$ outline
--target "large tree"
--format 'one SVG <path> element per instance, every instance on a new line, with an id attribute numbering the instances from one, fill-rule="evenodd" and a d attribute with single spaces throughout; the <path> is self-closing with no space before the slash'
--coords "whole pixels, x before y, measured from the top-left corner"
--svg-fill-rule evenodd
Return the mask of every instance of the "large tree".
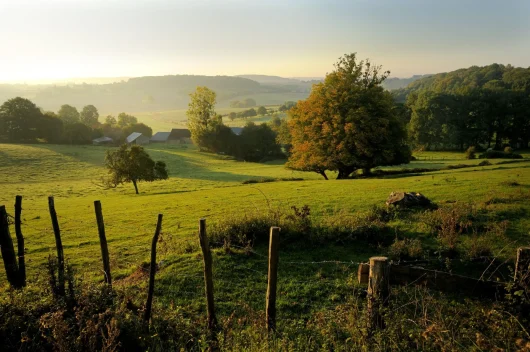
<path id="1" fill-rule="evenodd" d="M 382 88 L 381 84 L 387 77 L 390 72 L 381 72 L 381 67 L 372 65 L 368 60 L 357 61 L 356 54 L 347 54 L 336 63 L 335 70 L 326 76 L 324 82 L 314 85 L 308 99 L 299 102 L 289 110 L 289 127 L 292 137 L 292 149 L 288 164 L 290 168 L 306 171 L 315 171 L 326 177 L 325 170 L 338 171 L 338 179 L 348 178 L 354 171 L 361 169 L 366 172 L 377 166 L 408 163 L 410 158 L 410 150 L 406 144 L 406 131 L 395 115 L 393 108 L 393 100 L 390 94 Z"/>
<path id="2" fill-rule="evenodd" d="M 39 108 L 34 103 L 27 99 L 18 97 L 7 101 L 0 106 L 0 134 L 6 137 L 10 142 L 31 141 L 40 136 L 39 135 L 39 128 L 42 124 L 43 115 Z"/>
<path id="3" fill-rule="evenodd" d="M 137 183 L 141 181 L 151 182 L 157 180 L 163 180 L 168 178 L 168 171 L 165 163 L 161 161 L 154 161 L 144 149 L 143 147 L 134 145 L 129 148 L 125 143 L 116 151 L 108 150 L 105 157 L 105 163 L 110 175 L 109 179 L 103 180 L 106 187 L 115 187 L 126 182 L 132 182 L 134 186 L 136 194 L 139 194 Z"/>
<path id="4" fill-rule="evenodd" d="M 86 105 L 82 110 L 80 114 L 80 117 L 81 123 L 85 124 L 85 125 L 93 127 L 98 124 L 99 114 L 98 110 L 97 109 L 94 105 Z"/>
<path id="5" fill-rule="evenodd" d="M 60 119 L 62 120 L 65 125 L 70 124 L 72 124 L 80 122 L 80 116 L 78 110 L 74 107 L 70 105 L 66 104 L 62 105 L 57 114 Z"/>
<path id="6" fill-rule="evenodd" d="M 138 123 L 137 117 L 130 115 L 127 114 L 123 112 L 118 115 L 117 124 L 119 127 L 124 128 L 131 125 Z"/>

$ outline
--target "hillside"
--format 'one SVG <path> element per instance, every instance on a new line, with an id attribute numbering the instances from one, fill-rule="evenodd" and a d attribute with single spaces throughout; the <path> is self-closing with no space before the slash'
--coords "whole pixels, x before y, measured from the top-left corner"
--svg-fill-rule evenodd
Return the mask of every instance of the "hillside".
<path id="1" fill-rule="evenodd" d="M 36 85 L 14 84 L 6 84 L 0 85 L 0 102 L 14 97 L 20 96 L 30 99 L 45 110 L 57 111 L 62 104 L 69 104 L 81 109 L 84 105 L 93 104 L 103 113 L 117 112 L 174 110 L 186 108 L 189 100 L 189 94 L 198 86 L 206 86 L 216 92 L 219 107 L 228 106 L 230 101 L 253 97 L 259 105 L 278 105 L 288 100 L 294 100 L 303 99 L 308 96 L 312 83 L 293 80 L 294 84 L 279 83 L 266 85 L 250 79 L 241 77 L 219 76 L 170 75 L 166 76 L 138 77 L 123 81 L 105 84 Z"/>
<path id="2" fill-rule="evenodd" d="M 482 88 L 501 88 L 530 91 L 530 68 L 514 67 L 510 65 L 492 64 L 484 67 L 474 66 L 445 73 L 441 73 L 428 76 L 419 79 L 412 82 L 405 87 L 397 90 L 393 92 L 397 101 L 403 102 L 410 93 L 422 90 L 427 90 L 442 93 L 461 93 L 467 90 Z"/>
<path id="3" fill-rule="evenodd" d="M 429 77 L 432 75 L 413 75 L 412 77 L 406 78 L 401 78 L 395 77 L 387 78 L 382 84 L 385 89 L 390 90 L 394 90 L 407 87 L 407 86 L 413 82 L 423 78 Z"/>

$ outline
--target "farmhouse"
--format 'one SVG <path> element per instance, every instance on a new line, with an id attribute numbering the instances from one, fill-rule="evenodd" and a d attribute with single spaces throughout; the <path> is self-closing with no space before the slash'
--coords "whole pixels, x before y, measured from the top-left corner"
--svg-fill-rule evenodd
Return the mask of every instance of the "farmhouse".
<path id="1" fill-rule="evenodd" d="M 165 143 L 167 142 L 171 132 L 157 132 L 151 137 L 150 142 L 151 143 Z"/>
<path id="2" fill-rule="evenodd" d="M 126 139 L 126 143 L 129 145 L 134 144 L 138 145 L 142 145 L 149 144 L 150 139 L 148 138 L 150 137 L 145 136 L 141 133 L 137 132 L 132 132 Z"/>
<path id="3" fill-rule="evenodd" d="M 168 143 L 191 143 L 191 132 L 187 129 L 172 129 L 167 140 Z"/>
<path id="4" fill-rule="evenodd" d="M 108 137 L 102 137 L 95 139 L 91 142 L 93 142 L 93 145 L 106 145 L 111 144 L 114 142 L 112 138 Z"/>

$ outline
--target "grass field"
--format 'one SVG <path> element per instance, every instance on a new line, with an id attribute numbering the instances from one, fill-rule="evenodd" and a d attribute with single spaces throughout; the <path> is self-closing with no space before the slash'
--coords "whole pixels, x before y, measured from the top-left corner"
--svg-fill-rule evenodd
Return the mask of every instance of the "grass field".
<path id="1" fill-rule="evenodd" d="M 12 214 L 15 195 L 23 195 L 23 230 L 26 240 L 29 281 L 36 280 L 42 275 L 47 256 L 55 252 L 54 239 L 47 207 L 47 195 L 55 195 L 66 258 L 86 280 L 101 280 L 100 250 L 93 206 L 94 199 L 102 202 L 114 278 L 120 284 L 131 284 L 141 297 L 147 281 L 147 275 L 138 269 L 149 257 L 150 244 L 158 213 L 164 213 L 162 237 L 159 258 L 164 263 L 157 277 L 156 304 L 175 304 L 188 314 L 200 313 L 204 308 L 202 293 L 202 260 L 198 255 L 197 227 L 199 218 L 205 217 L 209 224 L 231 217 L 254 213 L 265 213 L 270 209 L 309 205 L 312 219 L 320 219 L 340 211 L 346 214 L 357 214 L 369 211 L 374 206 L 382 206 L 391 191 L 419 191 L 441 206 L 457 203 L 470 203 L 483 210 L 491 222 L 509 221 L 505 239 L 494 244 L 495 253 L 504 259 L 513 258 L 515 248 L 530 243 L 530 160 L 515 163 L 486 166 L 380 178 L 324 181 L 318 174 L 297 172 L 286 169 L 281 161 L 262 164 L 238 162 L 226 157 L 201 153 L 191 146 L 149 145 L 147 149 L 154 159 L 166 161 L 170 172 L 170 180 L 138 184 L 141 194 L 135 196 L 133 186 L 129 184 L 108 191 L 97 186 L 97 180 L 106 173 L 103 164 L 105 148 L 89 146 L 23 145 L 0 144 L 0 201 Z M 349 264 L 301 265 L 296 261 L 314 262 L 334 260 L 346 263 L 362 261 L 385 250 L 374 246 L 331 243 L 325 246 L 292 247 L 287 245 L 281 247 L 280 284 L 279 309 L 285 317 L 302 318 L 343 301 L 348 294 L 357 268 Z M 256 255 L 249 257 L 236 248 L 232 256 L 219 249 L 214 251 L 214 272 L 217 298 L 221 314 L 228 314 L 248 306 L 257 310 L 263 309 L 267 270 L 266 247 L 256 246 Z M 436 168 L 460 164 L 477 164 L 479 160 L 465 160 L 462 153 L 423 153 L 425 158 L 393 169 L 419 167 Z M 395 220 L 391 224 L 399 236 L 420 238 L 427 248 L 435 248 L 437 242 L 413 219 Z M 283 179 L 300 178 L 304 180 L 243 184 L 248 179 L 260 180 L 265 178 Z M 8 288 L 3 270 L 0 274 L 1 286 Z"/>
<path id="2" fill-rule="evenodd" d="M 133 112 L 129 114 L 137 117 L 139 122 L 147 125 L 153 129 L 153 133 L 164 131 L 169 131 L 173 128 L 186 128 L 187 124 L 187 118 L 186 113 L 187 109 L 177 109 L 179 110 Z M 241 127 L 245 125 L 247 121 L 252 121 L 256 123 L 268 122 L 271 118 L 271 116 L 257 116 L 245 119 L 237 119 L 231 122 L 226 116 L 223 120 L 223 123 L 232 127 Z M 249 109 L 247 108 L 237 108 L 224 107 L 220 108 L 216 108 L 216 112 L 222 115 L 226 115 L 232 112 L 240 112 Z M 110 114 L 115 116 L 119 114 L 119 112 L 111 112 L 100 115 L 105 116 Z M 267 105 L 268 108 L 273 108 L 277 109 L 278 105 Z M 286 116 L 283 113 L 281 117 Z"/>

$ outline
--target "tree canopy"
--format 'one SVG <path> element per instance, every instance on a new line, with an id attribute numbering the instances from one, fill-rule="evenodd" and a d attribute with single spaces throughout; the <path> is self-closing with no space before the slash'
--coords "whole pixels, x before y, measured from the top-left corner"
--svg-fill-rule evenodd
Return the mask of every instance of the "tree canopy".
<path id="1" fill-rule="evenodd" d="M 94 126 L 98 124 L 99 114 L 98 110 L 97 109 L 94 105 L 86 105 L 82 110 L 80 114 L 80 122 L 88 126 Z"/>
<path id="2" fill-rule="evenodd" d="M 17 97 L 4 102 L 0 107 L 0 136 L 4 136 L 9 142 L 31 141 L 41 136 L 39 132 L 39 127 L 43 126 L 44 116 L 38 107 L 28 99 Z"/>
<path id="3" fill-rule="evenodd" d="M 64 124 L 72 124 L 80 122 L 80 115 L 77 109 L 71 105 L 65 104 L 63 105 L 62 105 L 57 114 L 59 118 L 63 121 Z"/>
<path id="4" fill-rule="evenodd" d="M 292 138 L 292 148 L 288 164 L 290 168 L 305 171 L 314 171 L 326 177 L 325 170 L 337 171 L 339 179 L 346 178 L 356 170 L 362 169 L 366 172 L 376 166 L 408 163 L 410 158 L 405 129 L 395 116 L 392 96 L 380 86 L 390 72 L 381 73 L 381 66 L 373 66 L 369 60 L 358 61 L 355 54 L 348 54 L 339 59 L 333 72 L 327 75 L 323 83 L 315 84 L 308 99 L 299 102 L 289 110 L 289 128 Z"/>
<path id="5" fill-rule="evenodd" d="M 190 94 L 190 100 L 186 114 L 188 118 L 188 127 L 190 131 L 192 140 L 200 149 L 205 150 L 213 151 L 211 143 L 212 139 L 212 133 L 215 132 L 219 125 L 222 125 L 222 120 L 221 116 L 216 114 L 215 110 L 216 98 L 216 93 L 208 88 L 206 87 L 197 87 L 195 91 Z"/>
<path id="6" fill-rule="evenodd" d="M 168 171 L 165 163 L 161 161 L 154 161 L 144 149 L 143 147 L 134 145 L 129 148 L 125 143 L 117 151 L 109 150 L 106 152 L 105 163 L 110 175 L 109 179 L 103 181 L 108 187 L 115 187 L 120 184 L 128 182 L 132 182 L 134 186 L 136 194 L 139 194 L 137 183 L 141 181 L 152 182 L 158 180 L 163 180 L 168 178 Z"/>

